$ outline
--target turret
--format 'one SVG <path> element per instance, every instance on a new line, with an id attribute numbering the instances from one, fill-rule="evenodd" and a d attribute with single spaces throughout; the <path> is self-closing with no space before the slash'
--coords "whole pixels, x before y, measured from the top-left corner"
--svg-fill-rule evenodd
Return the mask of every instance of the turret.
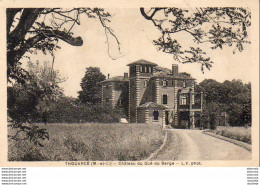
<path id="1" fill-rule="evenodd" d="M 153 74 L 153 70 L 154 66 L 157 66 L 157 64 L 144 60 L 138 60 L 138 61 L 130 63 L 129 65 L 128 63 L 129 68 L 130 78 L 133 77 L 138 76 L 142 76 L 151 77 Z"/>

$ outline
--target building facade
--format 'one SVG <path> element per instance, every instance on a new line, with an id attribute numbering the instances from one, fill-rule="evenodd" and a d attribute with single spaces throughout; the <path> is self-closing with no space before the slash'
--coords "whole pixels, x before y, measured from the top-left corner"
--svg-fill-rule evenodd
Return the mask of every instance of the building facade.
<path id="1" fill-rule="evenodd" d="M 127 118 L 130 123 L 149 123 L 160 124 L 163 126 L 167 125 L 179 128 L 193 128 L 198 125 L 200 114 L 202 110 L 202 94 L 194 92 L 195 79 L 184 73 L 179 73 L 178 66 L 179 65 L 173 64 L 171 69 L 163 68 L 154 63 L 144 60 L 138 60 L 138 61 L 128 64 L 129 68 L 129 77 L 127 73 L 122 76 L 117 76 L 106 80 L 102 82 L 102 102 L 109 102 L 113 107 L 117 106 L 122 108 L 127 114 Z"/>

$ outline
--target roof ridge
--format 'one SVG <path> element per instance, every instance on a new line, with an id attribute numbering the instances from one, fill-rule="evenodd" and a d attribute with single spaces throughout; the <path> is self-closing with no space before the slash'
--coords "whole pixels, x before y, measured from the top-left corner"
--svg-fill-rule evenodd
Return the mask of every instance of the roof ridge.
<path id="1" fill-rule="evenodd" d="M 145 65 L 149 65 L 158 66 L 156 63 L 148 61 L 149 60 L 142 59 L 138 59 L 140 60 L 137 60 L 131 63 L 127 64 L 127 66 L 138 64 Z"/>

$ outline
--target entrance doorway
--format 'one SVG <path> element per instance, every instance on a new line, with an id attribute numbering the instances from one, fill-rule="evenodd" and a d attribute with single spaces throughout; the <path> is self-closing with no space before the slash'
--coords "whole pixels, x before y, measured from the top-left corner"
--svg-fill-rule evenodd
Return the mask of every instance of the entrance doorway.
<path id="1" fill-rule="evenodd" d="M 169 123 L 169 111 L 165 111 L 165 124 L 168 125 Z"/>

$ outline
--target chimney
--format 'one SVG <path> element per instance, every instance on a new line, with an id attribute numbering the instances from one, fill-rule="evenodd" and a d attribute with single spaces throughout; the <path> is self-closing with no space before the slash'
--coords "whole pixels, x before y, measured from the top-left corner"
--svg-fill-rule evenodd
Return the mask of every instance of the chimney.
<path id="1" fill-rule="evenodd" d="M 178 74 L 178 64 L 172 64 L 172 76 L 177 76 Z"/>
<path id="2" fill-rule="evenodd" d="M 127 80 L 128 78 L 128 73 L 124 73 L 124 80 Z"/>
<path id="3" fill-rule="evenodd" d="M 110 78 L 110 74 L 108 72 L 107 78 L 109 79 Z"/>

